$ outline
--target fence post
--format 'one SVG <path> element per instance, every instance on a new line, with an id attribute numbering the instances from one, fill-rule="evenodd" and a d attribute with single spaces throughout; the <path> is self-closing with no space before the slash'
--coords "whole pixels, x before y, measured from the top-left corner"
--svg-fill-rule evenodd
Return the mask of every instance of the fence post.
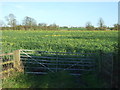
<path id="1" fill-rule="evenodd" d="M 23 72 L 23 69 L 21 65 L 20 56 L 20 50 L 16 50 L 16 52 L 15 50 L 13 55 L 14 59 L 14 68 L 16 68 L 19 72 Z"/>

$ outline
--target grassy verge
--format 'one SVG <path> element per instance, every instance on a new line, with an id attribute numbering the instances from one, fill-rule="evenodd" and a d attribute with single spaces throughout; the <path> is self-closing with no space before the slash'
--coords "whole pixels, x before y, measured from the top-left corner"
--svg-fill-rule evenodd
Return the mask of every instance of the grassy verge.
<path id="1" fill-rule="evenodd" d="M 50 73 L 46 75 L 31 75 L 29 74 L 17 73 L 12 76 L 8 78 L 3 80 L 3 88 L 100 88 L 105 86 L 105 83 L 104 83 L 98 79 L 97 79 L 98 77 L 92 74 L 86 74 L 80 78 L 81 77 L 77 77 L 69 75 L 67 72 L 60 72 L 56 73 Z"/>

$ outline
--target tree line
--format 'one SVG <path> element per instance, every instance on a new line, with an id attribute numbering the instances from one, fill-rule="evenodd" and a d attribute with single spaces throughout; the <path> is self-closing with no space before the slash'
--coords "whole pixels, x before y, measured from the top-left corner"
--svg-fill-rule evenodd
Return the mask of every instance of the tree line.
<path id="1" fill-rule="evenodd" d="M 104 24 L 104 20 L 101 18 L 99 18 L 98 25 L 98 27 L 94 27 L 91 23 L 92 22 L 87 22 L 85 27 L 70 27 L 66 26 L 60 27 L 60 26 L 55 24 L 55 23 L 48 25 L 45 23 L 38 23 L 37 25 L 37 21 L 33 18 L 28 16 L 24 17 L 24 19 L 23 19 L 21 24 L 18 24 L 16 17 L 14 14 L 10 14 L 7 16 L 5 16 L 5 21 L 6 19 L 7 23 L 6 25 L 1 19 L 0 24 L 1 30 L 62 30 L 60 29 L 67 30 L 118 30 L 118 26 L 119 26 L 118 24 L 114 24 L 114 26 L 112 27 L 108 27 Z"/>

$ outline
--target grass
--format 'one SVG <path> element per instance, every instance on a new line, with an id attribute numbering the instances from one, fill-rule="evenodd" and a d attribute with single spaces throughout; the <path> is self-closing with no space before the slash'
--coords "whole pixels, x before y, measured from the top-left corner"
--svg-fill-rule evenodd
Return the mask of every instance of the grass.
<path id="1" fill-rule="evenodd" d="M 71 88 L 75 87 L 75 82 L 74 77 L 73 77 L 69 75 L 67 74 L 69 73 L 63 72 L 65 73 L 61 72 L 60 72 L 58 73 L 50 73 L 47 75 L 41 75 L 43 76 L 39 75 L 34 75 L 19 73 L 15 74 L 13 77 L 6 78 L 8 79 L 3 80 L 3 88 Z"/>
<path id="2" fill-rule="evenodd" d="M 77 77 L 69 75 L 67 72 L 59 72 L 57 73 L 50 73 L 46 75 L 35 75 L 29 74 L 17 73 L 12 76 L 8 78 L 3 80 L 3 88 L 100 88 L 104 87 L 105 83 L 102 83 L 104 82 L 97 79 L 98 77 L 93 74 L 85 74 L 82 78 L 81 80 L 80 77 Z"/>

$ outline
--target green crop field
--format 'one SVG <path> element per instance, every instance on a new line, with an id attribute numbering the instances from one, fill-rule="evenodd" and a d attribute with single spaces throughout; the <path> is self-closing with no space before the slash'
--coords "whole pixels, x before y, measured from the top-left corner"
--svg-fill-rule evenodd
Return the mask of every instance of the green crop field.
<path id="1" fill-rule="evenodd" d="M 13 51 L 19 49 L 27 49 L 34 50 L 47 51 L 51 51 L 68 52 L 89 52 L 93 51 L 96 52 L 100 50 L 104 51 L 105 52 L 114 52 L 114 45 L 115 47 L 118 43 L 118 31 L 24 31 L 10 30 L 4 30 L 6 31 L 2 31 L 2 42 L 1 40 L 2 45 L 2 49 L 4 53 L 12 52 Z"/>
<path id="2" fill-rule="evenodd" d="M 5 30 L 3 31 L 2 32 L 2 42 L 1 40 L 2 45 L 2 49 L 3 53 L 7 53 L 12 52 L 15 50 L 21 49 L 25 49 L 36 50 L 45 51 L 64 52 L 79 52 L 83 53 L 90 52 L 94 52 L 96 53 L 100 51 L 101 50 L 107 53 L 116 51 L 114 49 L 114 48 L 118 43 L 118 31 L 74 31 L 75 30 L 71 31 L 24 31 L 10 30 Z M 83 76 L 82 81 L 86 82 L 88 86 L 81 84 L 81 79 L 79 78 L 74 77 L 70 76 L 66 73 L 60 73 L 60 72 L 53 75 L 53 73 L 43 76 L 32 75 L 20 73 L 17 74 L 19 75 L 9 77 L 9 78 L 3 80 L 3 87 L 6 88 L 32 88 L 36 87 L 43 88 L 51 88 L 49 87 L 56 88 L 62 88 L 66 87 L 73 88 L 77 87 L 90 88 L 95 87 L 99 88 L 101 87 L 105 87 L 106 83 L 100 79 L 100 81 L 97 79 L 98 77 L 94 75 L 84 75 L 84 78 Z M 53 76 L 54 78 L 54 79 L 52 78 Z"/>

